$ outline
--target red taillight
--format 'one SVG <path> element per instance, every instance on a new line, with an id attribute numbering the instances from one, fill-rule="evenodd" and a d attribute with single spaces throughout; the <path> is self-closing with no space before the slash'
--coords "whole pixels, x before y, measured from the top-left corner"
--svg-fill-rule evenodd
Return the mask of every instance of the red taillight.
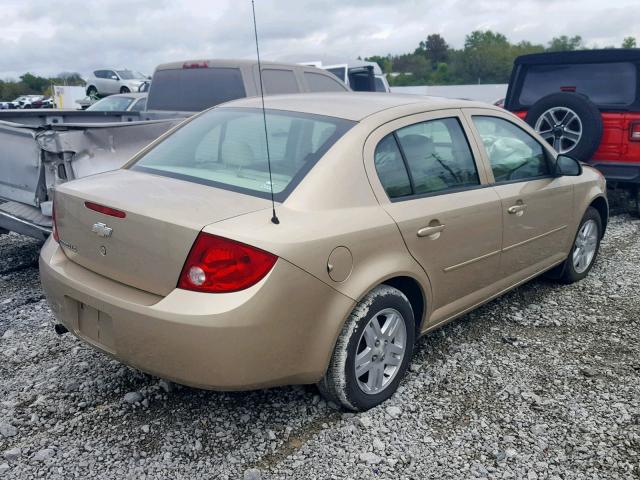
<path id="1" fill-rule="evenodd" d="M 181 273 L 178 284 L 178 288 L 196 291 L 214 293 L 226 293 L 242 290 L 252 286 L 262 279 L 273 267 L 277 259 L 275 255 L 245 244 L 202 232 L 196 238 Z"/>
<path id="2" fill-rule="evenodd" d="M 182 68 L 184 69 L 203 68 L 208 68 L 208 65 L 206 61 L 199 61 L 197 62 L 186 62 L 184 63 Z"/>
<path id="3" fill-rule="evenodd" d="M 85 205 L 87 208 L 103 214 L 119 218 L 125 218 L 126 214 L 125 212 L 102 205 L 91 202 L 85 202 Z"/>
<path id="4" fill-rule="evenodd" d="M 635 121 L 630 123 L 629 132 L 629 137 L 630 141 L 636 141 L 640 142 L 640 121 Z"/>
<path id="5" fill-rule="evenodd" d="M 561 86 L 560 89 L 563 92 L 576 92 L 576 90 L 577 90 L 575 86 Z"/>
<path id="6" fill-rule="evenodd" d="M 52 207 L 52 235 L 54 240 L 59 243 L 59 236 L 56 221 L 56 211 L 55 202 L 54 200 Z"/>

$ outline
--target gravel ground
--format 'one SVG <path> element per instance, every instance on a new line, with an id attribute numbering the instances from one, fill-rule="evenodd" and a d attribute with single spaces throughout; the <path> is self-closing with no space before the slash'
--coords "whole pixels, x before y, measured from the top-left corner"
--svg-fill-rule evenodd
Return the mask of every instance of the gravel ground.
<path id="1" fill-rule="evenodd" d="M 16 235 L 0 236 L 0 478 L 230 478 L 234 479 L 309 478 L 512 478 L 525 479 L 640 478 L 640 296 L 640 221 L 625 216 L 613 217 L 597 263 L 587 280 L 567 287 L 538 279 L 420 340 L 411 370 L 398 392 L 388 403 L 362 414 L 341 413 L 322 401 L 313 387 L 291 387 L 245 393 L 216 393 L 175 386 L 129 369 L 92 350 L 69 334 L 59 338 L 50 327 L 51 314 L 39 285 L 37 265 L 38 243 Z"/>

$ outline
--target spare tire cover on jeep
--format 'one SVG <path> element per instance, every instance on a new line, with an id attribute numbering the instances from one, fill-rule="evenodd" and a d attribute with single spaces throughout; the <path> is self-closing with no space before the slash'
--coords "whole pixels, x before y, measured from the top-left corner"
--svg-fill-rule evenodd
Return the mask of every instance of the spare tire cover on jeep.
<path id="1" fill-rule="evenodd" d="M 566 93 L 562 92 L 548 95 L 535 102 L 528 111 L 525 120 L 530 125 L 559 153 L 569 155 L 581 161 L 589 161 L 599 146 L 603 130 L 602 118 L 598 107 L 585 96 L 575 93 Z"/>

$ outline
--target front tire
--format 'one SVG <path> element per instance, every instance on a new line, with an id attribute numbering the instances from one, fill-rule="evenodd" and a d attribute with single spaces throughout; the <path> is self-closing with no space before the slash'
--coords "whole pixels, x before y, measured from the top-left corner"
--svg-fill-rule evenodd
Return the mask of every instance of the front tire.
<path id="1" fill-rule="evenodd" d="M 367 294 L 356 306 L 345 323 L 336 343 L 327 372 L 318 385 L 320 392 L 329 400 L 347 409 L 358 411 L 367 410 L 387 400 L 396 390 L 407 369 L 412 355 L 415 338 L 415 322 L 412 308 L 408 299 L 401 291 L 386 285 L 380 285 Z"/>
<path id="2" fill-rule="evenodd" d="M 593 207 L 589 207 L 582 219 L 574 240 L 574 244 L 568 257 L 565 261 L 563 273 L 560 279 L 563 282 L 568 284 L 576 282 L 586 277 L 593 266 L 599 250 L 600 242 L 602 235 L 602 220 L 597 210 Z"/>
<path id="3" fill-rule="evenodd" d="M 130 93 L 130 89 L 127 87 L 123 86 L 122 88 L 121 86 L 120 93 L 122 94 L 126 93 Z"/>
<path id="4" fill-rule="evenodd" d="M 98 93 L 97 89 L 94 85 L 88 87 L 86 92 L 87 96 L 92 97 L 96 97 Z"/>

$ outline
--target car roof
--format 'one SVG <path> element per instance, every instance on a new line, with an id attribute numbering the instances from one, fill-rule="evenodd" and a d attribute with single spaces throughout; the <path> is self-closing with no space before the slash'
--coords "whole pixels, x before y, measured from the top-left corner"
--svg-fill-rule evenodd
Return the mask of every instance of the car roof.
<path id="1" fill-rule="evenodd" d="M 640 60 L 640 49 L 601 49 L 597 50 L 583 50 L 556 52 L 539 53 L 520 56 L 515 59 L 515 65 L 563 64 L 568 63 L 598 63 L 628 61 L 636 61 Z"/>
<path id="2" fill-rule="evenodd" d="M 450 99 L 409 94 L 399 94 L 372 92 L 348 92 L 330 93 L 308 93 L 266 96 L 264 98 L 265 108 L 270 109 L 308 113 L 341 118 L 356 121 L 388 109 L 410 105 L 415 105 L 417 111 L 426 111 L 469 107 L 496 108 L 483 103 L 454 99 Z M 216 108 L 234 107 L 249 108 L 260 108 L 262 105 L 260 97 L 252 97 L 236 100 L 223 104 Z"/>
<path id="3" fill-rule="evenodd" d="M 252 66 L 258 63 L 256 59 L 188 59 L 186 60 L 178 61 L 161 64 L 156 67 L 156 70 L 178 69 L 182 69 L 185 64 L 197 64 L 206 63 L 208 68 L 219 67 L 226 67 L 235 66 L 239 67 L 244 66 Z M 303 66 L 298 64 L 281 62 L 262 61 L 261 64 L 262 68 L 269 67 L 290 67 L 303 68 Z"/>

